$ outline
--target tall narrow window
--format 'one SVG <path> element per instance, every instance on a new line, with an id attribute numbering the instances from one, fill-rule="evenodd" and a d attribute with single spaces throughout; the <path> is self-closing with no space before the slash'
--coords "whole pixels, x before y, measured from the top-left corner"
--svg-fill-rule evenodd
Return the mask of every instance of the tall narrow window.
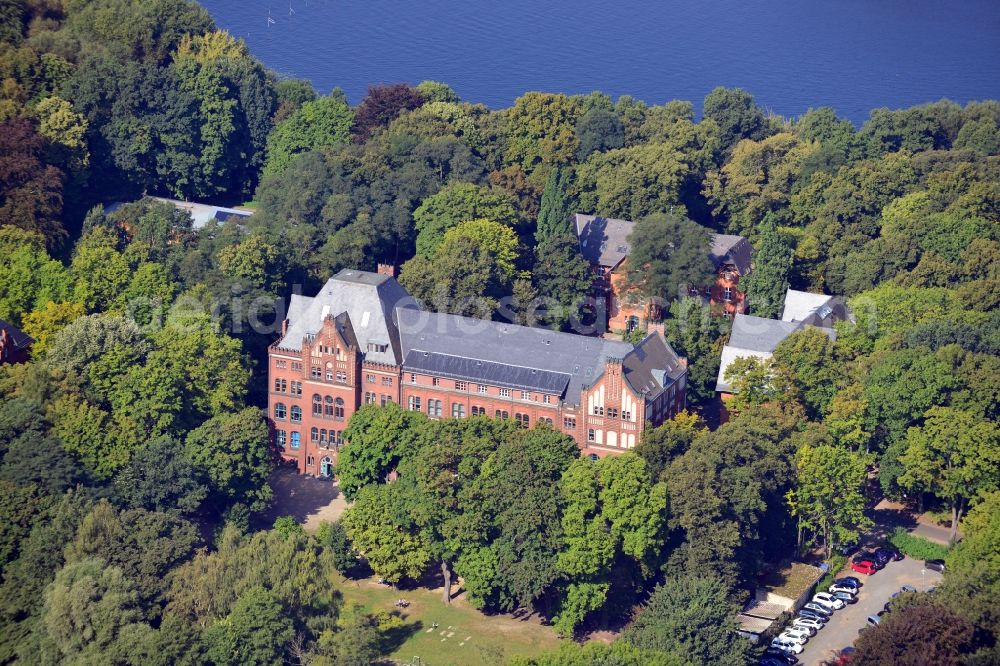
<path id="1" fill-rule="evenodd" d="M 274 407 L 274 418 L 282 420 L 286 418 L 286 406 L 282 403 L 276 403 Z"/>
<path id="2" fill-rule="evenodd" d="M 330 417 L 334 417 L 334 401 L 332 396 L 325 396 L 324 401 L 324 416 Z"/>
<path id="3" fill-rule="evenodd" d="M 290 445 L 291 449 L 296 450 L 300 448 L 300 433 L 297 431 L 290 431 Z"/>
<path id="4" fill-rule="evenodd" d="M 312 398 L 312 413 L 314 416 L 318 416 L 322 414 L 322 397 L 318 394 L 314 394 Z"/>
<path id="5" fill-rule="evenodd" d="M 294 405 L 290 408 L 291 419 L 290 419 L 292 423 L 301 423 L 302 419 L 302 411 L 300 406 Z"/>
<path id="6" fill-rule="evenodd" d="M 280 430 L 276 430 L 276 444 L 279 449 L 284 450 L 286 446 L 286 431 L 278 429 Z"/>
<path id="7" fill-rule="evenodd" d="M 335 411 L 334 415 L 336 420 L 343 420 L 345 416 L 345 410 L 344 408 L 345 404 L 343 399 L 338 397 L 335 402 Z"/>

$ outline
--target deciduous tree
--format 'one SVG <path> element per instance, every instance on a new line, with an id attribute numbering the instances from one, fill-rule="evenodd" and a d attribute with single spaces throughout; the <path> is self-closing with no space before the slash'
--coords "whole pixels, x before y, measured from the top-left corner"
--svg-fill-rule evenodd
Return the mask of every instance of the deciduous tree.
<path id="1" fill-rule="evenodd" d="M 951 541 L 956 540 L 959 521 L 970 502 L 980 494 L 1000 489 L 1000 433 L 995 424 L 964 411 L 948 407 L 933 407 L 925 414 L 924 425 L 908 429 L 906 436 L 906 449 L 900 458 L 904 471 L 898 482 L 903 486 L 919 492 L 931 492 L 949 503 L 951 511 Z"/>
<path id="2" fill-rule="evenodd" d="M 864 455 L 835 446 L 826 445 L 812 446 L 805 444 L 796 452 L 796 466 L 797 484 L 787 497 L 793 516 L 799 520 L 799 548 L 805 547 L 805 532 L 809 531 L 821 538 L 828 558 L 833 548 L 837 544 L 856 540 L 862 532 L 872 524 L 865 514 L 866 502 L 865 491 L 868 461 Z"/>

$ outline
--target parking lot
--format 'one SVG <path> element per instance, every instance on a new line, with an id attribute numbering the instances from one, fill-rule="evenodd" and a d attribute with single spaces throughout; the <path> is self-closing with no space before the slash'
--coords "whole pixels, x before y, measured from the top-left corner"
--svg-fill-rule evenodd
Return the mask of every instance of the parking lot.
<path id="1" fill-rule="evenodd" d="M 809 640 L 799 658 L 805 666 L 818 666 L 844 648 L 852 645 L 857 640 L 859 629 L 866 625 L 868 616 L 879 612 L 893 593 L 908 584 L 921 591 L 938 586 L 942 577 L 940 573 L 923 569 L 923 561 L 907 558 L 898 562 L 889 562 L 885 568 L 870 576 L 847 572 L 842 575 L 854 575 L 862 581 L 863 585 L 858 596 L 858 602 L 835 612 L 825 627 Z"/>

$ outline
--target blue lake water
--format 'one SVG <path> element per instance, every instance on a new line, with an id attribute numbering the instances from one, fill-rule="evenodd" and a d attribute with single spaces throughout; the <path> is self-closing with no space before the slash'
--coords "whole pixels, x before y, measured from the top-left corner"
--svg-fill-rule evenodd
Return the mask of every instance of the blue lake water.
<path id="1" fill-rule="evenodd" d="M 897 108 L 947 97 L 958 102 L 1000 97 L 1000 0 L 464 0 L 201 0 L 220 26 L 245 39 L 256 56 L 279 74 L 309 79 L 322 94 L 339 85 L 353 102 L 360 100 L 369 84 L 432 79 L 449 83 L 463 99 L 502 108 L 527 89 L 583 94 L 598 89 L 616 97 L 627 93 L 653 104 L 682 98 L 699 103 L 716 85 L 739 86 L 752 92 L 760 104 L 784 116 L 797 116 L 811 107 L 827 105 L 859 124 L 873 107 Z"/>

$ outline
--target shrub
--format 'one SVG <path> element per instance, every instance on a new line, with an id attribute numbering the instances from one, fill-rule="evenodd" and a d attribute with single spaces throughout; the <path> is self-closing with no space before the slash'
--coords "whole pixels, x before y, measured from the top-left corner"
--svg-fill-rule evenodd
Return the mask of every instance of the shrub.
<path id="1" fill-rule="evenodd" d="M 889 542 L 907 556 L 916 559 L 924 560 L 937 559 L 944 559 L 948 552 L 948 547 L 931 541 L 925 538 L 910 534 L 905 528 L 897 527 L 888 538 Z"/>
<path id="2" fill-rule="evenodd" d="M 832 583 L 846 563 L 848 558 L 846 556 L 835 554 L 827 561 L 829 567 L 826 573 L 817 584 L 816 591 L 825 591 Z"/>

